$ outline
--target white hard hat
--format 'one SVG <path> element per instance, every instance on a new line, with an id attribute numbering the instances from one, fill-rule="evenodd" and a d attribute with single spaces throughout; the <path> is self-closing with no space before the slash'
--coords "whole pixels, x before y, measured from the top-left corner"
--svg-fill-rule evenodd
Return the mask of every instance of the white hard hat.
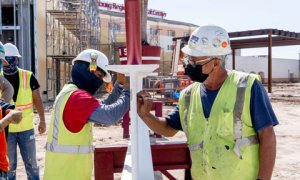
<path id="1" fill-rule="evenodd" d="M 78 60 L 91 63 L 92 62 L 91 55 L 96 54 L 97 54 L 97 58 L 96 62 L 97 66 L 98 67 L 106 73 L 105 78 L 104 76 L 103 81 L 108 82 L 112 81 L 111 80 L 111 76 L 109 72 L 107 70 L 108 63 L 108 59 L 107 59 L 106 55 L 101 52 L 97 50 L 92 49 L 88 49 L 79 53 L 75 59 L 73 59 L 72 64 L 73 64 Z"/>
<path id="2" fill-rule="evenodd" d="M 230 42 L 229 36 L 226 30 L 218 26 L 212 25 L 209 25 L 205 26 L 201 26 L 194 30 L 189 39 L 188 43 L 189 44 L 182 48 L 183 52 L 188 55 L 193 56 L 217 56 L 226 55 L 231 53 Z"/>
<path id="3" fill-rule="evenodd" d="M 19 52 L 18 48 L 14 45 L 11 43 L 7 43 L 4 45 L 5 51 L 5 56 L 8 57 L 12 56 L 15 57 L 20 57 L 18 58 L 22 57 Z"/>

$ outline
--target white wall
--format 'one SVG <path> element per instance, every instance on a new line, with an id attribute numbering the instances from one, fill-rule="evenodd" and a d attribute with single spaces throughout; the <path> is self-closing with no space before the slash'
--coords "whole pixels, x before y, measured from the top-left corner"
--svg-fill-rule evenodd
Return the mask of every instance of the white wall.
<path id="1" fill-rule="evenodd" d="M 260 71 L 264 73 L 264 78 L 268 78 L 268 57 L 266 56 L 260 56 L 256 57 L 252 56 L 236 56 L 236 61 L 235 66 L 237 71 L 238 70 L 248 72 L 255 72 L 257 75 Z M 290 77 L 290 73 L 294 73 L 294 78 L 298 78 L 298 80 L 300 75 L 299 73 L 300 61 L 296 59 L 287 59 L 273 58 L 272 63 L 272 75 L 276 82 L 276 78 L 280 81 L 279 79 L 289 79 Z M 232 56 L 228 56 L 228 59 L 226 63 L 226 68 L 231 69 L 232 69 Z"/>

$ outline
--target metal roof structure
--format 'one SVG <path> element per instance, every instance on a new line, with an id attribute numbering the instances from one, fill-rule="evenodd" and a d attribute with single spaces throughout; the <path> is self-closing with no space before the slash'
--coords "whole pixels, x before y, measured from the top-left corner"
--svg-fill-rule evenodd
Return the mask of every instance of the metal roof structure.
<path id="1" fill-rule="evenodd" d="M 229 32 L 230 41 L 232 50 L 232 57 L 233 57 L 232 61 L 233 69 L 235 69 L 235 50 L 238 49 L 251 48 L 255 48 L 268 47 L 268 92 L 271 93 L 272 91 L 272 47 L 275 46 L 281 46 L 300 45 L 300 33 L 293 32 L 275 29 L 261 29 L 257 30 L 240 31 L 234 32 Z M 173 41 L 180 39 L 187 42 L 189 38 L 190 37 L 179 37 L 177 38 L 173 38 Z"/>

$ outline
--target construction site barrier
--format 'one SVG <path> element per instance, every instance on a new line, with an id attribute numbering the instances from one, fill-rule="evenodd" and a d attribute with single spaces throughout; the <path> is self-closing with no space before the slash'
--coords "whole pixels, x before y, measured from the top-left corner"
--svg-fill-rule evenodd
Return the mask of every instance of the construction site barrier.
<path id="1" fill-rule="evenodd" d="M 184 169 L 189 171 L 191 167 L 191 163 L 190 154 L 187 144 L 183 142 L 167 142 L 163 143 L 156 143 L 151 145 L 151 149 L 153 165 L 153 171 L 159 171 L 169 179 L 174 180 L 176 179 L 167 171 L 169 170 Z M 114 180 L 114 173 L 118 173 L 122 172 L 126 155 L 127 149 L 127 145 L 112 145 L 110 146 L 96 146 L 94 153 L 94 172 L 95 180 Z M 191 179 L 188 177 L 183 177 L 186 179 Z"/>

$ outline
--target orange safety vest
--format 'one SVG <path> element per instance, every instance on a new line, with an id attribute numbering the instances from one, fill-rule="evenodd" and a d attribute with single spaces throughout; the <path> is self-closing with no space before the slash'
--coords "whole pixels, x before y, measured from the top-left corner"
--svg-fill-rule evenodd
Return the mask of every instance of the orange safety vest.
<path id="1" fill-rule="evenodd" d="M 8 170 L 9 164 L 7 156 L 7 145 L 6 140 L 5 131 L 4 128 L 1 132 L 0 130 L 0 170 L 7 172 Z M 2 120 L 2 109 L 0 106 L 0 120 Z"/>

